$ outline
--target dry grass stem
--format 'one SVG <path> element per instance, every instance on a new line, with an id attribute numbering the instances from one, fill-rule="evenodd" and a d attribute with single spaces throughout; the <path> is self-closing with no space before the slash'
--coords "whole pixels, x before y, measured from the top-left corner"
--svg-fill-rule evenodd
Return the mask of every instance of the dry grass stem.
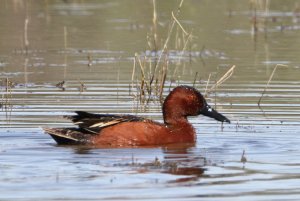
<path id="1" fill-rule="evenodd" d="M 88 65 L 89 67 L 92 66 L 92 58 L 89 52 L 87 57 L 88 61 Z"/>
<path id="2" fill-rule="evenodd" d="M 263 97 L 268 88 L 271 81 L 275 73 L 278 66 L 284 67 L 288 67 L 287 65 L 279 64 L 277 64 L 274 68 L 265 87 L 260 98 L 259 97 L 258 105 L 260 108 L 260 104 Z"/>
<path id="3" fill-rule="evenodd" d="M 158 63 L 159 65 L 161 58 L 162 60 L 162 57 L 164 54 L 168 46 L 169 41 L 175 25 L 175 21 L 173 18 L 173 22 L 171 24 L 170 29 L 169 29 L 167 38 L 163 46 L 163 48 L 160 55 L 159 56 L 156 66 L 157 69 Z M 177 10 L 176 16 L 177 15 L 180 13 L 180 10 L 184 1 L 185 0 L 181 0 L 181 1 Z"/>
<path id="4" fill-rule="evenodd" d="M 189 35 L 190 34 L 186 31 L 185 30 L 181 24 L 177 19 L 175 16 L 173 11 L 171 12 L 172 14 L 172 16 L 174 20 L 178 25 L 181 29 L 185 35 Z"/>
<path id="5" fill-rule="evenodd" d="M 183 49 L 182 49 L 178 59 L 178 64 L 180 64 L 185 52 L 187 48 L 188 42 L 190 42 L 191 36 L 193 35 L 189 34 L 184 44 L 184 45 Z M 175 75 L 178 71 L 178 69 L 179 65 L 177 65 L 173 73 L 172 77 L 175 77 Z"/>
<path id="6" fill-rule="evenodd" d="M 180 62 L 187 48 L 188 44 L 188 42 L 190 42 L 192 34 L 188 34 L 188 36 L 184 44 L 184 46 L 181 52 L 181 54 L 179 58 L 179 60 Z"/>
<path id="7" fill-rule="evenodd" d="M 137 53 L 135 53 L 134 61 L 132 73 L 132 84 L 134 81 L 135 74 L 136 66 L 136 61 Z"/>
<path id="8" fill-rule="evenodd" d="M 26 54 L 28 51 L 29 44 L 28 35 L 28 26 L 29 20 L 30 19 L 26 18 L 24 24 L 24 42 Z"/>
<path id="9" fill-rule="evenodd" d="M 4 80 L 3 85 L 5 86 L 5 90 L 3 94 L 2 92 L 2 100 L 0 105 L 2 109 L 2 111 L 4 110 L 7 122 L 10 122 L 10 120 L 12 109 L 12 105 L 11 101 L 12 97 L 12 89 L 14 85 L 15 84 L 8 79 L 10 78 L 5 78 L 5 82 Z"/>
<path id="10" fill-rule="evenodd" d="M 194 77 L 193 86 L 194 87 L 198 76 L 198 72 L 196 72 Z"/>
<path id="11" fill-rule="evenodd" d="M 208 86 L 211 78 L 212 73 L 210 73 L 207 81 L 204 93 L 205 98 L 207 95 Z"/>
<path id="12" fill-rule="evenodd" d="M 234 65 L 218 80 L 207 92 L 209 93 L 214 90 L 215 90 L 223 83 L 231 77 L 233 73 L 236 66 Z"/>
<path id="13" fill-rule="evenodd" d="M 241 160 L 239 160 L 243 163 L 246 163 L 247 161 L 247 159 L 245 155 L 245 151 L 244 149 L 241 157 Z"/>
<path id="14" fill-rule="evenodd" d="M 153 0 L 153 39 L 154 49 L 156 53 L 157 51 L 157 19 L 156 4 L 156 0 Z"/>
<path id="15" fill-rule="evenodd" d="M 84 90 L 85 92 L 87 88 L 86 87 L 84 83 L 79 80 L 78 81 L 80 85 L 79 88 L 78 88 L 80 93 L 84 92 Z"/>
<path id="16" fill-rule="evenodd" d="M 67 28 L 68 27 L 64 26 L 64 48 L 66 51 L 67 47 L 67 34 L 68 36 Z"/>
<path id="17" fill-rule="evenodd" d="M 163 71 L 160 83 L 159 90 L 159 98 L 161 105 L 163 102 L 163 91 L 164 87 L 167 74 L 169 62 L 167 58 L 166 57 L 165 64 L 162 70 L 163 70 Z"/>
<path id="18" fill-rule="evenodd" d="M 143 79 L 144 77 L 145 79 L 145 72 L 144 65 L 141 60 L 139 55 L 136 53 L 136 57 L 138 61 L 141 71 Z"/>
<path id="19" fill-rule="evenodd" d="M 177 18 L 179 14 L 184 1 L 185 0 L 181 0 L 179 5 L 177 11 L 171 13 L 171 20 L 169 25 L 167 34 L 166 39 L 162 41 L 162 44 L 158 44 L 157 27 L 158 23 L 158 19 L 156 7 L 156 0 L 152 0 L 153 2 L 153 14 L 152 23 L 153 23 L 151 31 L 147 36 L 147 44 L 151 50 L 151 54 L 140 55 L 136 52 L 135 54 L 132 75 L 132 81 L 129 92 L 133 97 L 137 98 L 137 99 L 141 106 L 147 106 L 150 100 L 159 100 L 162 104 L 163 98 L 163 94 L 169 70 L 170 59 L 169 55 L 175 54 L 176 58 L 176 66 L 172 71 L 170 86 L 172 85 L 173 79 L 178 71 L 179 66 L 182 66 L 181 61 L 185 55 L 186 49 L 192 46 L 188 44 L 190 43 L 192 38 L 192 34 L 187 32 Z M 175 44 L 175 51 L 172 51 L 169 53 L 169 48 L 174 45 L 169 43 L 174 40 Z M 198 74 L 196 73 L 194 83 L 195 85 Z M 137 71 L 140 70 L 138 77 L 137 75 Z M 173 28 L 177 25 L 177 29 Z M 175 30 L 175 37 L 174 34 L 174 30 Z"/>

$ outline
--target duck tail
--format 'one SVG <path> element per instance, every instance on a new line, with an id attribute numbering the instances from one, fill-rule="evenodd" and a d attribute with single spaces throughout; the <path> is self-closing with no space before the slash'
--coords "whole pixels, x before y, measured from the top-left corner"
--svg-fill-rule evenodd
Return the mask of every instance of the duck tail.
<path id="1" fill-rule="evenodd" d="M 87 133 L 80 132 L 80 130 L 75 128 L 43 128 L 43 129 L 47 135 L 48 133 L 58 144 L 63 145 L 81 145 L 88 144 L 92 143 L 91 136 L 90 134 L 85 134 Z"/>

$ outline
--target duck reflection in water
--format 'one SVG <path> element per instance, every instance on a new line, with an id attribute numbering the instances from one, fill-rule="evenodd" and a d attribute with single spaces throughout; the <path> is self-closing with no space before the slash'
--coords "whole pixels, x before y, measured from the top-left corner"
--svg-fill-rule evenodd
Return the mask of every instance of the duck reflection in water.
<path id="1" fill-rule="evenodd" d="M 178 144 L 174 144 L 161 147 L 162 148 L 149 148 L 150 154 L 153 154 L 153 149 L 157 151 L 162 152 L 164 158 L 160 159 L 154 156 L 146 162 L 139 162 L 142 161 L 139 157 L 139 149 L 134 148 L 134 149 L 123 148 L 117 149 L 96 149 L 89 146 L 57 145 L 60 146 L 67 147 L 72 149 L 75 154 L 84 155 L 89 155 L 89 164 L 93 159 L 95 155 L 95 163 L 99 163 L 99 156 L 107 155 L 107 153 L 112 154 L 113 158 L 117 159 L 118 162 L 121 159 L 126 161 L 121 163 L 113 162 L 112 161 L 111 166 L 116 167 L 123 167 L 127 169 L 130 168 L 134 170 L 138 174 L 150 173 L 154 172 L 164 173 L 168 174 L 182 176 L 169 181 L 170 183 L 179 182 L 197 181 L 198 179 L 202 177 L 206 169 L 207 162 L 206 158 L 201 156 L 201 153 L 194 151 L 195 147 L 194 143 L 180 143 Z M 124 158 L 124 153 L 127 155 Z M 75 162 L 77 165 L 78 161 Z M 82 160 L 79 162 L 82 163 Z"/>

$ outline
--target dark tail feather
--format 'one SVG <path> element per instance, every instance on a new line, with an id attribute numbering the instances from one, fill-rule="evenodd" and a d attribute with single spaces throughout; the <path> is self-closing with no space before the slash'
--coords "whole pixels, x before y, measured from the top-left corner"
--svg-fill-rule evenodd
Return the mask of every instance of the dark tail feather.
<path id="1" fill-rule="evenodd" d="M 91 141 L 91 136 L 90 134 L 86 134 L 81 132 L 77 129 L 71 128 L 43 128 L 43 130 L 53 138 L 58 144 L 65 145 L 81 145 L 93 143 Z"/>
<path id="2" fill-rule="evenodd" d="M 75 121 L 75 122 L 80 120 L 83 119 L 88 118 L 86 119 L 94 118 L 98 118 L 102 116 L 103 115 L 95 114 L 91 113 L 82 111 L 75 111 L 76 115 L 70 116 L 64 116 L 64 117 L 72 120 Z"/>

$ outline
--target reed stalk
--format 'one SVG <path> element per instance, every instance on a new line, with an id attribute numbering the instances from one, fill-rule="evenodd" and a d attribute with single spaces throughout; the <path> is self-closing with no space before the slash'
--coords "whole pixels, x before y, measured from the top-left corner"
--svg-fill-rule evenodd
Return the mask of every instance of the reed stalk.
<path id="1" fill-rule="evenodd" d="M 4 93 L 2 93 L 2 100 L 0 105 L 3 112 L 4 111 L 5 113 L 6 120 L 9 124 L 10 121 L 12 109 L 12 102 L 11 104 L 12 96 L 12 88 L 14 84 L 8 79 L 10 78 L 5 78 L 5 81 L 4 79 L 3 84 L 5 88 Z"/>
<path id="2" fill-rule="evenodd" d="M 64 48 L 66 51 L 67 47 L 67 39 L 68 33 L 67 28 L 68 27 L 64 26 Z"/>
<path id="3" fill-rule="evenodd" d="M 167 37 L 164 43 L 163 48 L 160 55 L 159 56 L 158 60 L 156 65 L 159 65 L 160 61 L 161 61 L 162 57 L 165 53 L 165 52 L 167 49 L 170 38 L 173 31 L 173 29 L 175 25 L 176 21 L 175 22 L 174 18 L 169 29 Z M 178 8 L 177 9 L 176 15 L 178 15 L 180 12 L 180 10 L 183 4 L 184 0 L 181 0 L 181 1 Z"/>
<path id="4" fill-rule="evenodd" d="M 232 76 L 235 68 L 237 66 L 233 65 L 218 81 L 216 81 L 216 83 L 208 90 L 205 92 L 210 93 L 212 91 L 217 89 L 218 87 Z"/>
<path id="5" fill-rule="evenodd" d="M 271 80 L 272 80 L 275 73 L 277 69 L 277 67 L 288 67 L 287 65 L 279 64 L 277 64 L 274 68 L 269 78 L 267 83 L 266 84 L 266 85 L 263 91 L 262 92 L 261 96 L 258 101 L 258 103 L 257 103 L 260 108 L 260 106 L 261 102 L 264 95 L 269 87 L 270 82 L 271 84 Z"/>
<path id="6" fill-rule="evenodd" d="M 26 16 L 24 23 L 24 39 L 25 53 L 28 54 L 29 45 L 28 34 L 28 28 L 29 20 Z"/>
<path id="7" fill-rule="evenodd" d="M 171 13 L 171 21 L 168 30 L 166 38 L 161 46 L 162 47 L 160 53 L 158 50 L 158 41 L 157 28 L 158 22 L 156 6 L 156 0 L 152 0 L 153 4 L 153 16 L 152 21 L 153 25 L 151 30 L 152 34 L 147 34 L 147 43 L 152 52 L 156 52 L 154 56 L 142 56 L 137 53 L 135 53 L 131 79 L 132 81 L 129 92 L 133 97 L 138 97 L 139 102 L 144 105 L 149 103 L 153 96 L 161 102 L 162 102 L 163 98 L 163 93 L 168 75 L 169 69 L 169 63 L 168 50 L 170 43 L 171 39 L 175 26 L 177 26 L 175 41 L 176 50 L 180 50 L 177 65 L 172 74 L 170 87 L 177 72 L 182 59 L 183 58 L 188 47 L 193 37 L 192 33 L 188 33 L 178 19 L 179 14 L 184 1 L 185 0 L 181 0 L 177 10 Z M 136 78 L 136 94 L 134 94 L 134 81 Z M 136 70 L 140 70 L 140 75 L 137 79 L 136 74 Z M 196 72 L 194 83 L 195 84 L 198 74 Z"/>
<path id="8" fill-rule="evenodd" d="M 158 49 L 157 44 L 157 17 L 156 4 L 156 0 L 153 0 L 153 20 L 152 18 L 153 24 L 153 37 L 154 51 L 157 52 L 157 47 Z"/>
<path id="9" fill-rule="evenodd" d="M 208 87 L 211 77 L 212 73 L 210 73 L 207 81 L 204 93 L 204 96 L 207 97 L 208 91 Z"/>
<path id="10" fill-rule="evenodd" d="M 194 77 L 193 86 L 194 87 L 198 76 L 198 72 L 196 72 Z"/>

